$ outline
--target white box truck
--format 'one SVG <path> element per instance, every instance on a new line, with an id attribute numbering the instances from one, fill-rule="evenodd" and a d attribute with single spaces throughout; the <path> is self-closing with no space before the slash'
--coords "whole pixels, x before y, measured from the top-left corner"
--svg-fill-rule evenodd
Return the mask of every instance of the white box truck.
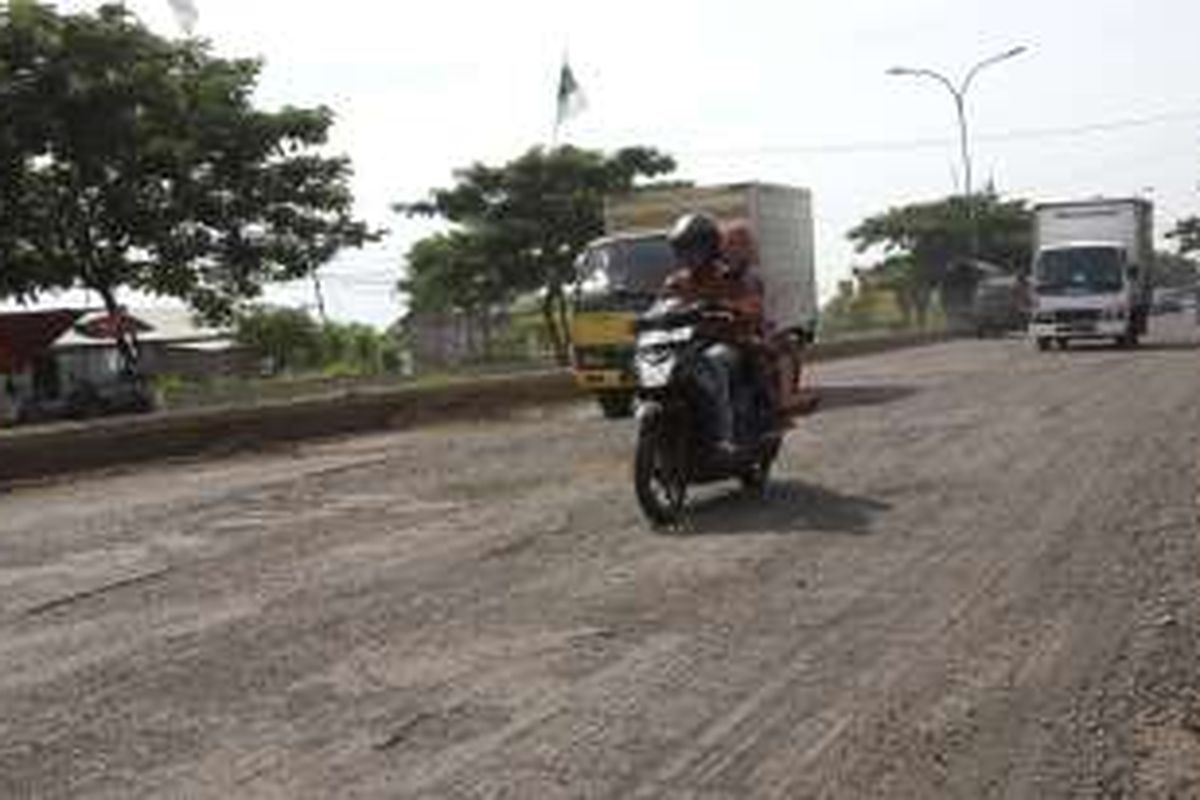
<path id="1" fill-rule="evenodd" d="M 1035 207 L 1035 253 L 1031 286 L 1033 293 L 1029 334 L 1042 351 L 1054 344 L 1064 347 L 1073 339 L 1111 339 L 1123 346 L 1134 346 L 1147 329 L 1150 308 L 1153 259 L 1152 205 L 1144 199 L 1105 199 L 1041 204 Z"/>
<path id="2" fill-rule="evenodd" d="M 607 416 L 624 416 L 630 412 L 635 384 L 632 368 L 634 342 L 633 323 L 636 316 L 650 306 L 668 274 L 677 267 L 666 237 L 671 225 L 684 213 L 699 212 L 712 216 L 719 224 L 740 220 L 748 222 L 756 239 L 760 262 L 756 269 L 764 285 L 764 316 L 773 330 L 783 334 L 799 330 L 810 336 L 815 329 L 818 309 L 814 259 L 814 236 L 811 195 L 808 189 L 748 181 L 729 185 L 651 188 L 607 200 L 605 211 L 606 235 L 588 245 L 578 259 L 572 325 L 572 365 L 578 386 L 595 394 Z"/>

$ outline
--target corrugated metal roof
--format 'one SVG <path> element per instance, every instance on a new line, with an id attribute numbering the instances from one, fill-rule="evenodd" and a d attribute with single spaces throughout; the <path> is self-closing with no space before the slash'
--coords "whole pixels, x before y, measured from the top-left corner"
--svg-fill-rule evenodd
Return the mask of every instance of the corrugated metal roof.
<path id="1" fill-rule="evenodd" d="M 211 327 L 198 323 L 189 309 L 151 308 L 125 312 L 136 321 L 137 339 L 143 343 L 187 343 L 212 341 L 228 338 L 231 334 L 230 330 Z M 110 318 L 106 311 L 93 309 L 83 313 L 77 324 L 54 342 L 54 348 L 109 346 L 113 340 L 110 336 L 89 335 L 89 327 L 92 333 L 105 327 L 104 322 Z"/>

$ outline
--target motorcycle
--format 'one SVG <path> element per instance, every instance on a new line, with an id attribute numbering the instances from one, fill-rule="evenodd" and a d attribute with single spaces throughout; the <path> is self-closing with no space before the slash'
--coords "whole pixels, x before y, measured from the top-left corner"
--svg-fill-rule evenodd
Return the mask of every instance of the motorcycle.
<path id="1" fill-rule="evenodd" d="M 689 486 L 737 479 L 747 491 L 761 491 L 765 486 L 782 444 L 782 433 L 774 423 L 774 412 L 761 381 L 753 380 L 747 363 L 736 378 L 732 395 L 737 455 L 732 458 L 716 450 L 712 408 L 697 378 L 705 348 L 715 340 L 705 330 L 733 319 L 728 312 L 698 304 L 685 304 L 670 298 L 659 301 L 638 319 L 634 361 L 638 404 L 638 432 L 633 474 L 636 495 L 643 513 L 655 526 L 676 526 L 683 514 Z"/>

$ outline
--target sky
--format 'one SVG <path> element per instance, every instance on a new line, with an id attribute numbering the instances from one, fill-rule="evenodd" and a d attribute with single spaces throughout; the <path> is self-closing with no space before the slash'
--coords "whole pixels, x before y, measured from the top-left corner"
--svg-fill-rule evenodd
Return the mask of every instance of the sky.
<path id="1" fill-rule="evenodd" d="M 1200 100 L 1193 77 L 1200 73 L 1200 49 L 1193 46 L 1200 5 L 1169 0 L 845 0 L 817 3 L 611 0 L 606 2 L 442 0 L 437 3 L 383 3 L 373 0 L 308 3 L 279 0 L 194 0 L 200 15 L 196 34 L 210 40 L 219 56 L 259 56 L 266 60 L 257 98 L 261 105 L 328 105 L 338 115 L 331 149 L 352 157 L 359 214 L 391 232 L 382 244 L 344 254 L 321 271 L 331 317 L 386 326 L 403 311 L 395 288 L 407 248 L 431 227 L 393 214 L 392 203 L 423 198 L 431 187 L 449 185 L 456 166 L 506 160 L 551 137 L 558 70 L 566 52 L 589 107 L 563 130 L 563 139 L 575 145 L 607 149 L 636 144 L 655 146 L 677 157 L 680 177 L 703 183 L 756 180 L 807 186 L 814 192 L 818 279 L 823 297 L 832 294 L 853 265 L 869 263 L 872 256 L 856 254 L 844 236 L 859 220 L 890 205 L 946 196 L 960 178 L 954 110 L 949 93 L 933 81 L 886 75 L 892 65 L 936 69 L 956 78 L 981 59 L 1020 45 L 1029 52 L 981 72 L 967 97 L 977 186 L 991 180 L 1002 194 L 1036 200 L 1143 194 L 1155 200 L 1159 235 L 1181 216 L 1200 212 Z M 127 6 L 164 35 L 180 32 L 167 0 L 127 0 Z M 314 303 L 311 283 L 271 289 L 271 302 L 301 306 Z M 94 9 L 94 0 L 60 0 L 60 8 Z"/>

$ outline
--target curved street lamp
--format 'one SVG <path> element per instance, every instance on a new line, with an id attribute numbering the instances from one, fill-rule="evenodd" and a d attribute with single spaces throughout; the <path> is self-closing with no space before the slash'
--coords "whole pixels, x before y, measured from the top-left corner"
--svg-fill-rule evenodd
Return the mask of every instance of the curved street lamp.
<path id="1" fill-rule="evenodd" d="M 973 194 L 972 171 L 965 100 L 967 93 L 977 75 L 985 68 L 1025 53 L 1028 48 L 1024 46 L 1019 46 L 978 62 L 967 73 L 964 79 L 957 85 L 945 75 L 931 69 L 896 66 L 886 71 L 888 75 L 899 76 L 928 77 L 940 83 L 952 94 L 958 118 L 961 154 L 963 165 L 963 194 L 969 199 Z"/>

